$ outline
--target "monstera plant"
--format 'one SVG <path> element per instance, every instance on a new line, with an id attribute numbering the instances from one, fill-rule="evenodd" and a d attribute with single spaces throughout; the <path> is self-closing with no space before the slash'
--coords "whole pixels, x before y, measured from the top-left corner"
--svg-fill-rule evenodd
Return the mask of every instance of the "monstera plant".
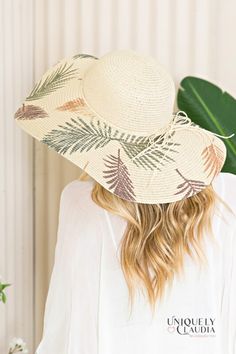
<path id="1" fill-rule="evenodd" d="M 5 292 L 5 288 L 6 288 L 12 284 L 5 283 L 3 280 L 2 276 L 0 274 L 0 302 L 6 303 L 7 299 Z"/>
<path id="2" fill-rule="evenodd" d="M 227 139 L 221 138 L 226 146 L 227 150 L 227 157 L 221 172 L 228 172 L 234 174 L 236 174 L 236 100 L 229 94 L 223 91 L 217 86 L 210 82 L 196 77 L 188 76 L 181 81 L 177 96 L 177 102 L 179 109 L 185 111 L 192 121 L 201 127 L 223 136 L 229 136 L 234 133 L 235 133 L 233 137 Z"/>

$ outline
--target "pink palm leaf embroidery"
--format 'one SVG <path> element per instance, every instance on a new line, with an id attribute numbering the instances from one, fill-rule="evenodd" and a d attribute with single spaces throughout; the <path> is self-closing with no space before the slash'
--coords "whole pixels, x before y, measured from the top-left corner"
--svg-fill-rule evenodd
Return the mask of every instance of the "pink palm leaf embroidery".
<path id="1" fill-rule="evenodd" d="M 181 193 L 185 193 L 185 194 L 182 199 L 184 199 L 188 197 L 196 194 L 206 187 L 205 183 L 201 181 L 188 179 L 183 176 L 178 169 L 175 169 L 179 175 L 183 178 L 184 182 L 178 185 L 177 188 L 180 189 L 178 192 L 174 193 L 176 195 Z"/>
<path id="2" fill-rule="evenodd" d="M 115 156 L 111 154 L 108 155 L 108 159 L 103 159 L 103 160 L 108 163 L 103 164 L 109 169 L 103 171 L 104 175 L 104 178 L 107 179 L 107 183 L 111 186 L 109 186 L 109 190 L 113 190 L 113 193 L 126 200 L 133 201 L 135 201 L 135 195 L 133 189 L 133 184 L 129 176 L 130 176 L 128 169 L 122 161 L 120 157 L 120 149 L 118 149 L 118 157 Z"/>
<path id="3" fill-rule="evenodd" d="M 48 116 L 47 112 L 40 107 L 39 106 L 31 105 L 27 105 L 23 104 L 16 112 L 14 116 L 15 119 L 22 120 L 31 120 L 40 118 L 44 118 L 48 117 Z"/>

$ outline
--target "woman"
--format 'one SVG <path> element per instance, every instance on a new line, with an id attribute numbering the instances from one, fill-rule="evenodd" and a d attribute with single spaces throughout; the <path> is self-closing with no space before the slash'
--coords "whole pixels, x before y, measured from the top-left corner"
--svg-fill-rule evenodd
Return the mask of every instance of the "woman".
<path id="1" fill-rule="evenodd" d="M 175 96 L 174 83 L 167 71 L 152 58 L 129 50 L 122 50 L 109 53 L 99 59 L 88 55 L 79 55 L 64 59 L 44 75 L 15 115 L 16 120 L 23 129 L 58 152 L 84 170 L 80 180 L 71 181 L 61 193 L 58 233 L 54 265 L 45 308 L 43 335 L 35 354 L 132 354 L 213 353 L 232 354 L 236 352 L 236 307 L 235 303 L 236 287 L 234 252 L 236 248 L 236 204 L 235 175 L 220 172 L 226 159 L 226 149 L 221 137 L 194 124 L 184 112 L 172 113 Z"/>

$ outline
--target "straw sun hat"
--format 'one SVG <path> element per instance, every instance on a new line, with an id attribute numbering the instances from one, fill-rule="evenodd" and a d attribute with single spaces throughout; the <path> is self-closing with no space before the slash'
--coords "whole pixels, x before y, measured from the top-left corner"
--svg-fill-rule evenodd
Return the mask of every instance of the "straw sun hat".
<path id="1" fill-rule="evenodd" d="M 99 58 L 85 54 L 78 54 L 60 61 L 47 71 L 38 82 L 15 114 L 15 120 L 21 128 L 35 138 L 44 143 L 84 170 L 94 179 L 112 193 L 128 201 L 144 203 L 167 203 L 177 201 L 195 195 L 211 183 L 223 167 L 226 157 L 226 147 L 218 135 L 202 128 L 191 121 L 183 111 L 173 113 L 175 94 L 174 82 L 168 72 L 152 57 L 140 54 L 132 50 L 115 50 Z"/>

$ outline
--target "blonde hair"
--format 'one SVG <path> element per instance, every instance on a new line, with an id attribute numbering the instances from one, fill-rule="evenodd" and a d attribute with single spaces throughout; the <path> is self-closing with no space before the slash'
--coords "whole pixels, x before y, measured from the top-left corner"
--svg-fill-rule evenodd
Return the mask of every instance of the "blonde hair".
<path id="1" fill-rule="evenodd" d="M 120 258 L 121 266 L 129 291 L 129 303 L 133 305 L 135 289 L 135 285 L 144 285 L 152 310 L 154 310 L 158 299 L 162 298 L 166 284 L 172 284 L 174 274 L 179 274 L 183 269 L 184 256 L 186 253 L 193 259 L 199 260 L 201 264 L 207 265 L 207 261 L 202 246 L 203 235 L 204 231 L 213 237 L 212 224 L 212 218 L 215 208 L 218 199 L 227 209 L 233 212 L 231 208 L 225 203 L 215 191 L 211 184 L 200 192 L 186 199 L 171 203 L 157 204 L 148 204 L 132 202 L 122 199 L 110 192 L 97 182 L 95 181 L 91 196 L 94 202 L 108 211 L 112 213 L 120 216 L 127 220 L 127 226 L 124 234 L 121 240 Z M 84 171 L 79 179 L 85 180 L 91 177 Z M 151 271 L 154 277 L 151 277 Z"/>

